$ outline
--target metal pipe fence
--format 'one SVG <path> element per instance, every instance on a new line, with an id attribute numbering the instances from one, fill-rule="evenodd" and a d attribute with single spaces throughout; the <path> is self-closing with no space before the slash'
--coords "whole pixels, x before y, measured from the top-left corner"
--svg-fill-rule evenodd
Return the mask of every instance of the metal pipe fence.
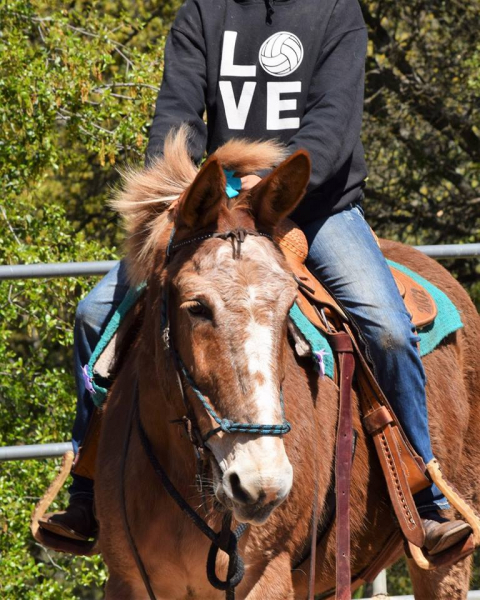
<path id="1" fill-rule="evenodd" d="M 52 443 L 25 445 L 8 446 L 0 447 L 0 462 L 5 461 L 20 460 L 39 459 L 61 457 L 68 451 L 73 449 L 72 442 L 66 442 L 64 443 Z"/>
<path id="2" fill-rule="evenodd" d="M 438 260 L 463 258 L 463 259 L 480 257 L 480 243 L 472 243 L 468 244 L 456 244 L 434 245 L 429 245 L 413 246 L 418 250 L 433 258 Z"/>
<path id="3" fill-rule="evenodd" d="M 378 598 L 378 600 L 385 598 L 385 600 L 415 600 L 413 595 L 391 596 L 385 594 L 383 595 L 373 596 L 372 599 Z M 467 596 L 468 600 L 480 600 L 480 589 L 475 591 L 470 591 Z M 370 599 L 361 599 L 364 600 L 372 600 Z"/>
<path id="4" fill-rule="evenodd" d="M 68 262 L 44 264 L 4 265 L 0 265 L 0 280 L 12 280 L 36 278 L 78 277 L 80 276 L 101 275 L 105 274 L 115 266 L 118 261 L 92 261 L 88 262 Z"/>
<path id="5" fill-rule="evenodd" d="M 0 280 L 12 280 L 36 278 L 65 277 L 72 277 L 96 275 L 103 275 L 116 265 L 118 261 L 94 261 L 90 262 L 73 262 L 42 264 L 18 265 L 0 265 Z M 473 243 L 469 244 L 457 244 L 413 246 L 431 257 L 439 260 L 454 259 L 460 258 L 463 259 L 480 257 L 480 243 Z"/>

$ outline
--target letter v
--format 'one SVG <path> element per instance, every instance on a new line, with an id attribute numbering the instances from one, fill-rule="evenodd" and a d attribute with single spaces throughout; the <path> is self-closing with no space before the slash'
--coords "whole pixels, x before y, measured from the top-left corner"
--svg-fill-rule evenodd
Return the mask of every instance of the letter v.
<path id="1" fill-rule="evenodd" d="M 219 84 L 224 106 L 226 118 L 229 129 L 236 130 L 244 130 L 256 86 L 256 82 L 245 82 L 243 86 L 242 91 L 238 105 L 236 103 L 233 90 L 232 82 L 228 81 L 220 81 Z"/>

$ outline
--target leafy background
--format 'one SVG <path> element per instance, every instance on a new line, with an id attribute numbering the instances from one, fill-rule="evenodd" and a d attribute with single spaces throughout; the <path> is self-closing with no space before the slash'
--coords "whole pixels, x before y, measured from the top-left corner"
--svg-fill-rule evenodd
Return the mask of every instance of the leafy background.
<path id="1" fill-rule="evenodd" d="M 0 1 L 0 264 L 117 259 L 121 254 L 121 237 L 116 216 L 106 204 L 119 178 L 119 166 L 142 161 L 155 99 L 162 78 L 164 40 L 181 0 L 151 1 Z M 379 234 L 409 243 L 454 243 L 478 241 L 480 211 L 480 102 L 480 45 L 478 41 L 479 2 L 451 0 L 380 0 L 362 4 L 370 35 L 363 137 L 371 170 L 366 205 L 367 216 Z M 95 278 L 5 281 L 0 284 L 0 446 L 68 440 L 74 413 L 74 387 L 71 369 L 73 316 L 78 299 L 94 285 Z M 3 599 L 101 599 L 105 573 L 101 559 L 72 558 L 49 552 L 32 541 L 28 528 L 31 511 L 52 477 L 57 460 L 0 463 L 0 594 Z M 478 261 L 472 260 L 446 263 L 479 303 Z M 410 585 L 404 564 L 390 570 L 390 593 L 409 593 Z M 477 574 L 472 587 L 480 587 Z"/>

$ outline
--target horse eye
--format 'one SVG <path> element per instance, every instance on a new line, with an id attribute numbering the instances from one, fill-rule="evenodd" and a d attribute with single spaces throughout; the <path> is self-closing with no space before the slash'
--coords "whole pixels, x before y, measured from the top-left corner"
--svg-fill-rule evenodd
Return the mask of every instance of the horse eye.
<path id="1" fill-rule="evenodd" d="M 188 304 L 187 308 L 190 314 L 197 317 L 202 317 L 206 319 L 212 319 L 212 314 L 209 308 L 200 302 L 198 301 L 193 301 Z"/>

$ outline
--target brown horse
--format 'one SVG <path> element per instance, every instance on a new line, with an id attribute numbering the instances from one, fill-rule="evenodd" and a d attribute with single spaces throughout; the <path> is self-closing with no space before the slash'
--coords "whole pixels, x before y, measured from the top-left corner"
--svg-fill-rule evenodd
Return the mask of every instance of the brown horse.
<path id="1" fill-rule="evenodd" d="M 288 337 L 287 316 L 296 294 L 296 285 L 280 250 L 268 237 L 247 235 L 239 257 L 234 257 L 231 240 L 209 238 L 179 246 L 166 264 L 165 253 L 174 226 L 176 244 L 211 231 L 224 232 L 240 227 L 270 232 L 300 201 L 309 177 L 309 159 L 302 151 L 287 159 L 250 192 L 227 201 L 222 166 L 245 174 L 280 163 L 284 151 L 273 143 L 230 142 L 211 157 L 199 172 L 189 160 L 184 130 L 168 140 L 164 157 L 147 171 L 128 174 L 126 187 L 116 203 L 124 218 L 129 236 L 128 262 L 132 284 L 147 281 L 147 289 L 138 311 L 137 336 L 121 366 L 106 405 L 97 464 L 96 505 L 100 528 L 100 546 L 110 574 L 105 597 L 112 600 L 149 598 L 129 545 L 122 516 L 123 480 L 127 521 L 157 599 L 223 599 L 224 593 L 213 588 L 207 580 L 205 565 L 210 542 L 179 509 L 162 487 L 141 445 L 138 430 L 130 424 L 137 381 L 139 416 L 157 458 L 183 496 L 217 532 L 222 520 L 221 506 L 233 512 L 234 520 L 252 524 L 239 543 L 246 569 L 236 597 L 251 600 L 277 600 L 303 598 L 307 596 L 313 496 L 317 489 L 321 526 L 327 517 L 326 499 L 334 461 L 334 442 L 337 419 L 338 387 L 329 379 L 318 379 L 307 362 L 298 362 Z M 412 268 L 447 293 L 462 313 L 465 328 L 452 335 L 424 360 L 428 379 L 428 403 L 434 451 L 450 480 L 478 507 L 477 484 L 480 473 L 480 410 L 479 395 L 480 319 L 464 290 L 439 264 L 413 249 L 391 242 L 382 242 L 385 255 Z M 167 281 L 171 340 L 199 389 L 207 395 L 217 414 L 235 421 L 266 424 L 282 424 L 281 389 L 291 432 L 280 437 L 220 432 L 210 438 L 210 472 L 203 483 L 209 487 L 206 499 L 195 488 L 196 464 L 192 446 L 178 422 L 185 414 L 174 362 L 164 343 L 162 307 Z M 354 424 L 358 437 L 352 477 L 352 574 L 368 567 L 396 530 L 384 482 L 370 439 L 364 434 L 355 399 Z M 428 573 L 409 564 L 416 598 L 430 600 L 466 598 L 471 565 L 468 559 L 455 566 Z M 315 592 L 333 589 L 335 578 L 335 523 L 317 543 Z M 185 390 L 203 434 L 212 428 L 211 419 L 188 385 Z M 225 577 L 227 557 L 221 551 L 217 560 L 218 574 Z"/>

